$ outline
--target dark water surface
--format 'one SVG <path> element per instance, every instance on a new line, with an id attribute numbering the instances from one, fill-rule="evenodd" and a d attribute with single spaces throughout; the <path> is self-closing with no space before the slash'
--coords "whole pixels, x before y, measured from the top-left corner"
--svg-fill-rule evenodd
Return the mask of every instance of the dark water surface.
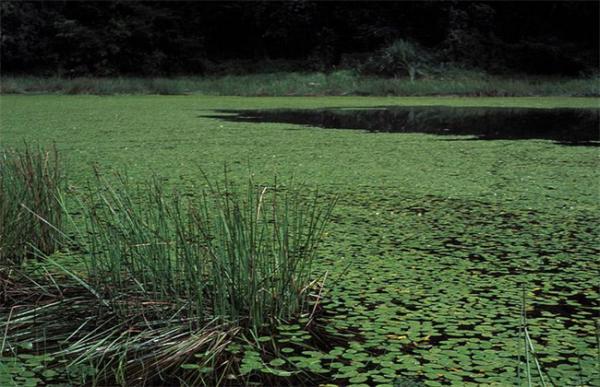
<path id="1" fill-rule="evenodd" d="M 325 128 L 348 129 L 358 129 L 373 132 L 415 133 L 426 133 L 438 135 L 469 135 L 481 140 L 501 140 L 544 139 L 567 145 L 599 146 L 600 142 L 600 109 L 539 109 L 523 108 L 419 107 L 393 107 L 353 109 L 336 108 L 314 109 L 230 110 L 219 110 L 217 115 L 207 116 L 235 122 L 271 122 L 297 124 Z"/>

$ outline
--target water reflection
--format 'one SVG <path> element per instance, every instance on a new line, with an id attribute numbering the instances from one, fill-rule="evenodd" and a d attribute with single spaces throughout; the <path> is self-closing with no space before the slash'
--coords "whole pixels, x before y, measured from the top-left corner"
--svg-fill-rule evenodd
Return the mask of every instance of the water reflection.
<path id="1" fill-rule="evenodd" d="M 425 133 L 440 135 L 469 135 L 481 140 L 507 139 L 511 140 L 532 139 L 545 139 L 568 145 L 596 146 L 600 144 L 599 120 L 600 116 L 600 109 L 537 109 L 515 108 L 462 108 L 440 107 L 383 107 L 368 109 L 347 109 L 337 108 L 321 109 L 221 110 L 216 112 L 222 114 L 207 116 L 235 122 L 271 122 L 288 123 L 338 129 L 362 129 L 370 132 Z"/>

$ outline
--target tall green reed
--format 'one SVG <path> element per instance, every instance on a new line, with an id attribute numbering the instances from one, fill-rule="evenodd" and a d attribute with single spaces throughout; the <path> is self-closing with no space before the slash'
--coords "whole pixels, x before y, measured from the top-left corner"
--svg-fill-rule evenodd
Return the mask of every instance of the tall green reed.
<path id="1" fill-rule="evenodd" d="M 523 365 L 521 359 L 521 353 L 518 357 L 518 381 L 521 385 L 521 367 L 526 376 L 527 386 L 532 387 L 533 385 L 533 380 L 532 361 L 535 365 L 535 369 L 539 378 L 539 381 L 542 387 L 546 387 L 547 384 L 544 378 L 544 374 L 537 353 L 534 348 L 533 341 L 531 338 L 529 331 L 529 327 L 526 310 L 527 310 L 527 301 L 525 288 L 523 285 L 522 292 L 520 314 L 521 321 L 519 327 L 519 334 L 523 340 L 525 356 L 525 362 Z"/>
<path id="2" fill-rule="evenodd" d="M 163 316 L 184 315 L 200 321 L 216 319 L 239 326 L 257 329 L 275 319 L 290 319 L 307 307 L 313 275 L 313 260 L 336 199 L 323 199 L 316 193 L 311 195 L 301 189 L 258 186 L 250 179 L 245 186 L 236 186 L 226 178 L 223 186 L 207 183 L 208 188 L 193 196 L 174 191 L 166 193 L 158 179 L 140 187 L 131 187 L 125 178 L 121 177 L 114 183 L 99 177 L 99 189 L 90 190 L 79 202 L 83 214 L 78 243 L 87 249 L 89 256 L 85 261 L 87 269 L 86 281 L 100 297 L 109 302 L 124 316 L 143 312 Z"/>
<path id="3" fill-rule="evenodd" d="M 23 150 L 0 150 L 0 263 L 18 263 L 38 250 L 45 254 L 50 254 L 58 248 L 60 234 L 57 229 L 61 227 L 62 219 L 62 209 L 58 197 L 58 190 L 64 187 L 64 175 L 62 174 L 57 151 L 55 147 L 50 150 L 45 150 L 40 147 L 34 147 L 26 144 Z"/>
<path id="4" fill-rule="evenodd" d="M 236 185 L 226 178 L 224 184 L 212 184 L 206 179 L 206 188 L 195 195 L 166 190 L 158 177 L 148 183 L 134 186 L 123 176 L 111 181 L 98 175 L 97 182 L 78 194 L 59 198 L 68 221 L 69 245 L 78 249 L 64 256 L 46 256 L 44 280 L 27 281 L 27 276 L 17 280 L 22 284 L 7 293 L 8 305 L 21 305 L 17 311 L 0 307 L 0 317 L 7 316 L 0 328 L 4 333 L 2 346 L 12 350 L 24 341 L 69 361 L 67 368 L 91 367 L 94 371 L 86 383 L 127 385 L 133 383 L 180 380 L 194 385 L 219 383 L 235 366 L 224 350 L 239 333 L 266 331 L 279 320 L 289 320 L 310 312 L 318 285 L 312 269 L 319 243 L 335 203 L 335 198 L 324 198 L 317 193 L 291 187 L 257 185 L 250 179 L 245 185 Z M 209 370 L 206 374 L 182 370 L 184 364 Z M 51 270 L 49 264 L 61 270 Z"/>

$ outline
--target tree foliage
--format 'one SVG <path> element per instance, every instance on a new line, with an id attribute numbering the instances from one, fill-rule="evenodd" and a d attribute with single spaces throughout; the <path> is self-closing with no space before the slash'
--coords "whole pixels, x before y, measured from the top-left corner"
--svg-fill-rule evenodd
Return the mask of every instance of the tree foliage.
<path id="1" fill-rule="evenodd" d="M 1 64 L 3 73 L 29 73 L 55 75 L 139 75 L 200 74 L 213 71 L 216 63 L 231 60 L 255 61 L 279 59 L 301 62 L 300 69 L 327 70 L 340 65 L 345 57 L 363 54 L 373 57 L 395 47 L 394 42 L 405 42 L 433 53 L 437 61 L 499 72 L 511 71 L 545 73 L 576 74 L 582 71 L 598 71 L 598 2 L 364 2 L 318 2 L 306 1 L 276 2 L 168 2 L 114 1 L 106 2 L 38 1 L 9 1 L 0 2 L 1 22 Z M 393 57 L 411 48 L 407 46 L 395 54 L 387 52 Z M 393 66 L 407 67 L 406 63 Z"/>

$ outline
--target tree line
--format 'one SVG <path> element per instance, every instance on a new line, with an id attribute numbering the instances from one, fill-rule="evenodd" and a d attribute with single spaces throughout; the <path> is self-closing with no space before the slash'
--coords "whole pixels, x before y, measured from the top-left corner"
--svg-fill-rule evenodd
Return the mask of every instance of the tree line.
<path id="1" fill-rule="evenodd" d="M 3 74 L 25 74 L 77 76 L 139 75 L 143 76 L 223 73 L 274 70 L 313 70 L 326 71 L 337 68 L 360 66 L 367 72 L 377 53 L 398 41 L 407 42 L 438 62 L 496 73 L 521 73 L 579 75 L 598 71 L 599 61 L 598 20 L 599 2 L 463 2 L 459 1 L 381 2 L 326 2 L 304 1 L 272 2 L 166 2 L 113 1 L 109 2 L 37 1 L 1 1 L 0 67 Z"/>

